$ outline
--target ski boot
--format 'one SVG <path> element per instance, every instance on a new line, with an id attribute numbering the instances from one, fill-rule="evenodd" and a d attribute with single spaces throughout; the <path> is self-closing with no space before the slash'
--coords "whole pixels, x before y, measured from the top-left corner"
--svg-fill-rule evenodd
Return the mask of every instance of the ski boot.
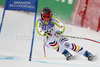
<path id="1" fill-rule="evenodd" d="M 92 55 L 88 57 L 88 60 L 91 61 L 93 60 L 94 56 Z"/>
<path id="2" fill-rule="evenodd" d="M 62 53 L 66 58 L 66 60 L 70 60 L 72 56 L 69 52 L 65 49 L 63 53 Z"/>
<path id="3" fill-rule="evenodd" d="M 73 55 L 69 54 L 68 55 L 66 58 L 66 60 L 70 60 L 72 56 Z"/>
<path id="4" fill-rule="evenodd" d="M 89 61 L 92 61 L 94 57 L 90 52 L 86 51 L 84 54 L 84 56 L 88 58 Z"/>

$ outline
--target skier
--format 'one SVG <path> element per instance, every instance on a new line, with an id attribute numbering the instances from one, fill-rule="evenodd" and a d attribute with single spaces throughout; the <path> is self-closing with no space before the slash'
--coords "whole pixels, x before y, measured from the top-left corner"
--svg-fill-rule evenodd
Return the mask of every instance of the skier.
<path id="1" fill-rule="evenodd" d="M 46 46 L 51 49 L 53 49 L 62 54 L 66 57 L 66 60 L 70 60 L 72 56 L 72 54 L 67 50 L 65 49 L 70 49 L 88 58 L 89 62 L 91 59 L 92 61 L 94 56 L 89 52 L 82 47 L 78 45 L 74 44 L 76 43 L 72 43 L 67 39 L 68 38 L 63 36 L 63 32 L 65 31 L 65 26 L 60 20 L 55 17 L 52 17 L 52 10 L 48 7 L 46 7 L 42 9 L 41 12 L 41 19 L 37 20 L 36 25 L 36 29 L 39 35 L 44 36 L 44 40 L 45 46 Z M 59 28 L 56 28 L 57 27 Z"/>

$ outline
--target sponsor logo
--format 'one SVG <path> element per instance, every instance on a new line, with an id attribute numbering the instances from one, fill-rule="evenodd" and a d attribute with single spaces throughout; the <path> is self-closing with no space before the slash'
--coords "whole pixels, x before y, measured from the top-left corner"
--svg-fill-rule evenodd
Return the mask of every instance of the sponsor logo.
<path id="1" fill-rule="evenodd" d="M 65 47 L 69 47 L 70 45 L 67 41 L 65 44 Z"/>
<path id="2" fill-rule="evenodd" d="M 68 4 L 72 4 L 73 2 L 73 0 L 68 0 Z M 67 0 L 61 0 L 62 1 L 60 2 L 65 2 Z M 56 1 L 60 1 L 60 0 L 56 0 Z"/>
<path id="3" fill-rule="evenodd" d="M 14 4 L 32 4 L 30 2 L 26 1 L 23 2 L 19 1 L 14 1 Z"/>
<path id="4" fill-rule="evenodd" d="M 15 1 L 9 5 L 9 7 L 13 7 L 24 8 L 34 9 L 35 7 L 36 6 L 32 6 L 31 2 L 27 1 Z"/>

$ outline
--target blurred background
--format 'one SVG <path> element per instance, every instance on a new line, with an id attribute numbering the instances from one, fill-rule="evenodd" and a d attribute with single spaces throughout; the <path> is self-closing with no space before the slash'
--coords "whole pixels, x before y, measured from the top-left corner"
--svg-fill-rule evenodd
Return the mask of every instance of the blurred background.
<path id="1" fill-rule="evenodd" d="M 57 17 L 63 21 L 65 21 L 67 23 L 75 25 L 82 27 L 84 27 L 98 32 L 100 29 L 100 7 L 99 9 L 100 5 L 99 6 L 100 2 L 99 0 L 39 0 L 38 3 L 38 13 L 40 16 L 41 9 L 45 7 L 49 7 L 51 8 L 53 12 L 53 16 Z M 0 0 L 0 7 L 4 7 L 5 5 L 5 1 L 7 0 Z"/>

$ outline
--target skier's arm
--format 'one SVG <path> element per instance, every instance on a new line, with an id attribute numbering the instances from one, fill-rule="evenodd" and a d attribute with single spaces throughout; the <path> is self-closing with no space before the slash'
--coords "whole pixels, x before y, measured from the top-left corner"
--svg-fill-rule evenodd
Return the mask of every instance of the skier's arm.
<path id="1" fill-rule="evenodd" d="M 54 24 L 61 29 L 58 31 L 61 31 L 62 34 L 65 30 L 65 26 L 58 18 L 54 17 L 52 17 L 52 20 L 53 24 Z"/>
<path id="2" fill-rule="evenodd" d="M 36 29 L 39 35 L 44 36 L 44 31 L 42 31 L 42 27 L 41 29 L 42 25 L 40 21 L 37 21 L 36 24 Z"/>

